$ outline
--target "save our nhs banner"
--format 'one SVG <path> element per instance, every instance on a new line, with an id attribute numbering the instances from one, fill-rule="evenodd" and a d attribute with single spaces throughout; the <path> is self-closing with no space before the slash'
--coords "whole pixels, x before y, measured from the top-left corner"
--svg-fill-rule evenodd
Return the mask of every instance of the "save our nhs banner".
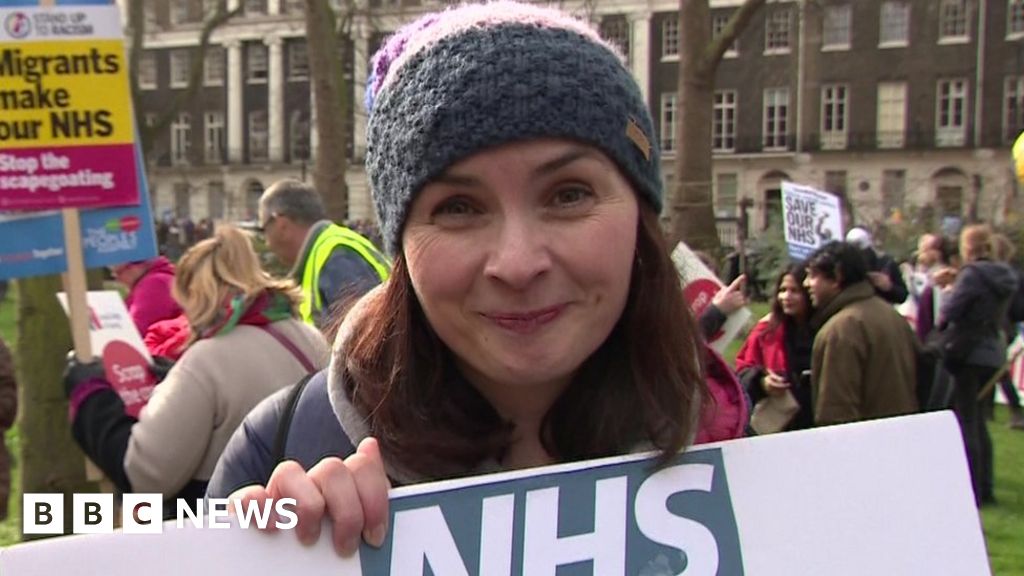
<path id="1" fill-rule="evenodd" d="M 796 260 L 803 260 L 820 247 L 832 241 L 842 241 L 844 237 L 840 200 L 837 196 L 811 187 L 783 181 L 781 192 L 784 217 L 784 234 L 790 258 Z"/>
<path id="2" fill-rule="evenodd" d="M 326 520 L 318 543 L 305 548 L 289 528 L 267 533 L 242 526 L 242 513 L 218 530 L 209 516 L 198 525 L 168 521 L 157 534 L 114 532 L 67 536 L 0 549 L 0 575 L 73 574 L 124 576 L 168 576 L 179 574 L 345 576 L 668 576 L 862 576 L 866 574 L 991 575 L 957 420 L 947 411 L 772 435 L 694 447 L 660 468 L 649 455 L 603 459 L 392 489 L 388 537 L 380 550 L 364 544 L 352 558 L 342 559 L 333 550 Z M 129 510 L 123 522 L 130 526 L 133 516 Z"/>
<path id="3" fill-rule="evenodd" d="M 140 203 L 135 206 L 82 210 L 80 216 L 84 257 L 86 268 L 96 268 L 156 257 L 157 250 L 148 190 L 140 152 L 135 150 Z M 67 270 L 63 231 L 63 221 L 58 211 L 32 213 L 0 212 L 0 279 L 27 277 L 61 273 Z"/>

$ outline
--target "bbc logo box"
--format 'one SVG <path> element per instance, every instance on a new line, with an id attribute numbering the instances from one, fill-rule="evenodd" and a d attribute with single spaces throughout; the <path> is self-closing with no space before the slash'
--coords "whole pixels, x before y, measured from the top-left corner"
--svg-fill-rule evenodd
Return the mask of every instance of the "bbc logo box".
<path id="1" fill-rule="evenodd" d="M 73 494 L 71 511 L 65 510 L 64 495 L 57 493 L 23 494 L 23 533 L 37 535 L 57 535 L 65 533 L 65 520 L 67 512 L 71 514 L 73 534 L 83 534 L 110 533 L 114 531 L 116 510 L 113 494 Z M 161 494 L 124 494 L 122 500 L 121 528 L 126 533 L 160 533 L 162 528 L 163 500 Z"/>

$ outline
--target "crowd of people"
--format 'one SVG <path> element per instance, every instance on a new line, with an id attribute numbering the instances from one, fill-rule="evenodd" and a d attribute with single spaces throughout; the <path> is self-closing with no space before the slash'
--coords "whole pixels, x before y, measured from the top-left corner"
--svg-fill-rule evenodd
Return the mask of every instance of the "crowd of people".
<path id="1" fill-rule="evenodd" d="M 650 450 L 663 462 L 691 444 L 913 413 L 923 408 L 952 407 L 960 420 L 978 502 L 992 501 L 991 448 L 985 421 L 991 395 L 981 395 L 1006 361 L 1006 339 L 1021 313 L 1020 277 L 988 227 L 968 226 L 960 236 L 958 258 L 939 235 L 923 238 L 914 261 L 902 268 L 875 247 L 863 228 L 781 271 L 774 279 L 770 313 L 754 325 L 731 367 L 706 342 L 730 313 L 746 304 L 742 276 L 721 292 L 698 322 L 688 308 L 658 220 L 664 195 L 653 123 L 642 95 L 620 55 L 589 26 L 553 9 L 504 1 L 434 13 L 397 31 L 374 56 L 367 91 L 368 131 L 367 173 L 380 226 L 380 243 L 328 220 L 316 189 L 289 179 L 271 185 L 259 200 L 259 228 L 269 248 L 291 271 L 283 280 L 264 272 L 248 235 L 231 225 L 219 226 L 184 252 L 176 267 L 164 258 L 125 264 L 111 270 L 128 291 L 128 307 L 152 354 L 158 386 L 137 419 L 128 415 L 98 362 L 70 360 L 65 378 L 74 438 L 122 492 L 159 492 L 168 497 L 297 498 L 299 539 L 316 541 L 324 518 L 331 520 L 333 545 L 350 555 L 362 540 L 380 546 L 386 530 L 389 486 Z M 922 397 L 920 364 L 933 333 L 952 383 L 950 395 L 935 405 Z M 4 363 L 0 347 L 0 429 L 6 422 Z M 917 310 L 913 326 L 894 306 L 909 299 Z"/>

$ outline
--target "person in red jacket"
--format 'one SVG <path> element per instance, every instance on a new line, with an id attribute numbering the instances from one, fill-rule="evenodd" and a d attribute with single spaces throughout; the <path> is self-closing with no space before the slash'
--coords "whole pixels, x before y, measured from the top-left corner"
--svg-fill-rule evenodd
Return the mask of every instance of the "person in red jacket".
<path id="1" fill-rule="evenodd" d="M 809 374 L 814 336 L 809 323 L 812 311 L 812 305 L 807 291 L 803 284 L 806 272 L 802 264 L 790 265 L 778 278 L 775 285 L 776 298 L 772 301 L 770 314 L 756 324 L 736 357 L 736 371 L 754 406 L 769 394 L 784 394 L 787 389 L 793 394 L 800 406 L 799 410 L 784 430 L 794 430 L 808 428 L 813 425 L 813 415 Z"/>
<path id="2" fill-rule="evenodd" d="M 174 282 L 175 267 L 166 257 L 160 256 L 152 259 L 119 264 L 110 268 L 115 280 L 128 288 L 125 304 L 140 334 L 145 335 L 151 325 L 159 321 L 178 317 L 183 311 L 171 295 L 171 288 Z"/>

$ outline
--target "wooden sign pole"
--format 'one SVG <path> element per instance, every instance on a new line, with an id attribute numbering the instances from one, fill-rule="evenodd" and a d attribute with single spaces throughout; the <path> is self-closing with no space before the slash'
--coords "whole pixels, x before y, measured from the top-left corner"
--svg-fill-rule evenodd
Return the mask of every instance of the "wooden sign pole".
<path id="1" fill-rule="evenodd" d="M 62 211 L 65 252 L 67 263 L 67 271 L 62 277 L 65 291 L 68 301 L 69 318 L 75 354 L 78 362 L 90 362 L 94 358 L 89 333 L 89 314 L 86 296 L 87 284 L 81 238 L 81 230 L 79 212 L 74 208 L 64 208 Z M 87 481 L 104 483 L 104 476 L 101 470 L 90 460 L 86 459 L 85 472 Z"/>

